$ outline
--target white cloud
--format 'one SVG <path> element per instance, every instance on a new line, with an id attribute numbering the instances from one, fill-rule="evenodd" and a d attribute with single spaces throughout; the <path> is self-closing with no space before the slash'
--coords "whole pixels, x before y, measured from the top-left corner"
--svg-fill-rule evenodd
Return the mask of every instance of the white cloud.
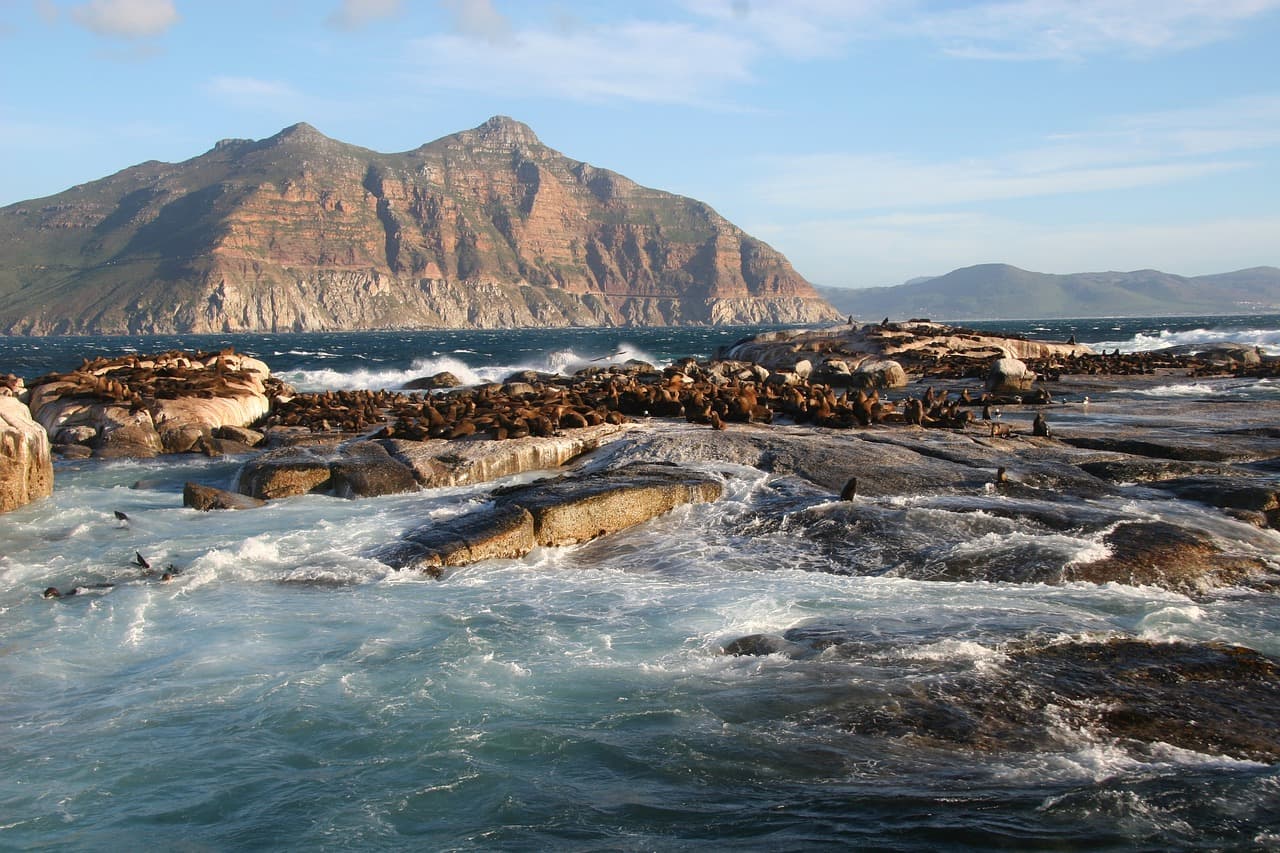
<path id="1" fill-rule="evenodd" d="M 506 40 L 511 36 L 512 28 L 507 18 L 495 8 L 491 0 L 442 0 L 443 6 L 452 14 L 455 28 L 461 35 L 475 37 L 496 44 Z"/>
<path id="2" fill-rule="evenodd" d="M 1199 275 L 1280 263 L 1274 235 L 1280 232 L 1280 217 L 1228 218 L 1174 224 L 1090 223 L 1043 225 L 984 215 L 959 213 L 924 217 L 896 215 L 811 221 L 799 224 L 750 226 L 748 230 L 782 250 L 801 274 L 820 284 L 836 286 L 890 286 L 920 275 L 939 275 L 956 268 L 982 263 L 1003 262 L 1038 272 L 1061 273 L 1152 268 L 1183 275 Z"/>
<path id="3" fill-rule="evenodd" d="M 1050 135 L 1034 146 L 976 158 L 941 160 L 908 159 L 897 155 L 836 152 L 766 159 L 755 189 L 763 200 L 774 206 L 839 212 L 902 208 L 924 208 L 985 201 L 1040 197 L 1156 186 L 1253 167 L 1249 153 L 1280 146 L 1280 96 L 1260 96 L 1228 100 L 1208 107 L 1113 118 L 1097 129 Z"/>
<path id="4" fill-rule="evenodd" d="M 180 18 L 171 0 L 93 0 L 71 8 L 71 16 L 75 22 L 97 34 L 127 38 L 142 38 L 160 35 L 176 24 Z"/>
<path id="5" fill-rule="evenodd" d="M 745 39 L 684 24 L 626 21 L 616 24 L 555 30 L 528 29 L 512 33 L 500 43 L 455 35 L 423 38 L 413 44 L 414 60 L 425 73 L 426 83 L 440 87 L 596 101 L 615 98 L 652 103 L 714 104 L 728 84 L 751 80 L 749 67 L 757 52 L 755 46 Z"/>
<path id="6" fill-rule="evenodd" d="M 393 17 L 401 12 L 401 0 L 342 0 L 339 8 L 328 18 L 328 23 L 341 29 L 353 30 L 358 29 L 373 21 Z"/>

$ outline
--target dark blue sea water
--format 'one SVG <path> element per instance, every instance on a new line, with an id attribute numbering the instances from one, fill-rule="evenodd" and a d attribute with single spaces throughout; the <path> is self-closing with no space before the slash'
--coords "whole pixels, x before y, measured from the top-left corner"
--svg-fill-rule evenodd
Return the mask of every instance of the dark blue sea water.
<path id="1" fill-rule="evenodd" d="M 686 356 L 706 358 L 740 338 L 777 327 L 682 327 L 670 328 L 602 329 L 443 330 L 406 332 L 323 333 L 0 338 L 0 373 L 12 373 L 30 379 L 48 372 L 71 370 L 85 358 L 134 352 L 159 352 L 174 349 L 219 350 L 228 346 L 267 361 L 274 373 L 306 390 L 333 388 L 398 388 L 405 380 L 448 369 L 471 381 L 491 381 L 523 367 L 561 372 L 599 360 L 638 358 L 661 364 Z M 1049 340 L 1076 339 L 1100 348 L 1128 351 L 1228 339 L 1260 345 L 1265 350 L 1280 354 L 1280 315 L 1247 316 L 967 322 L 963 325 L 980 330 L 1009 332 Z"/>
<path id="2" fill-rule="evenodd" d="M 790 530 L 761 530 L 756 515 L 789 499 L 808 506 L 758 470 L 709 462 L 701 468 L 724 482 L 726 495 L 597 542 L 459 569 L 441 581 L 393 572 L 367 555 L 408 528 L 483 502 L 491 484 L 352 501 L 308 494 L 251 512 L 199 513 L 181 507 L 183 481 L 230 485 L 237 462 L 178 456 L 164 460 L 59 462 L 55 495 L 0 518 L 0 848 L 76 850 L 813 850 L 1195 850 L 1280 849 L 1280 771 L 1274 766 L 1153 744 L 1139 748 L 1065 726 L 1040 751 L 972 750 L 855 734 L 823 720 L 826 709 L 853 699 L 888 707 L 906 686 L 924 690 L 944 673 L 984 673 L 1002 667 L 1004 642 L 1079 635 L 1236 642 L 1280 658 L 1280 611 L 1273 595 L 1235 589 L 1198 600 L 1152 587 L 932 582 L 811 570 L 842 569 Z M 104 353 L 232 346 L 260 357 L 299 388 L 398 387 L 405 379 L 449 368 L 468 380 L 496 379 L 517 368 L 565 369 L 597 359 L 704 357 L 752 329 L 666 329 L 204 336 L 0 340 L 0 370 L 31 377 Z M 1098 554 L 1099 532 L 1024 530 L 1006 519 L 953 511 L 922 496 L 867 503 L 902 520 L 913 541 L 880 544 L 943 551 L 1000 548 L 1066 562 Z M 1232 337 L 1280 352 L 1280 317 L 1022 324 L 1010 330 L 1128 349 Z M 870 639 L 871 662 L 724 657 L 717 652 L 728 639 L 816 622 L 858 626 Z M 1243 550 L 1280 558 L 1280 537 L 1194 506 L 1178 507 L 1203 529 Z M 169 585 L 145 581 L 131 564 L 135 550 L 184 571 Z M 1123 511 L 1158 520 L 1171 502 L 1135 494 Z M 86 593 L 60 602 L 40 599 L 43 587 L 82 585 Z M 1197 395 L 1254 393 L 1198 382 Z"/>

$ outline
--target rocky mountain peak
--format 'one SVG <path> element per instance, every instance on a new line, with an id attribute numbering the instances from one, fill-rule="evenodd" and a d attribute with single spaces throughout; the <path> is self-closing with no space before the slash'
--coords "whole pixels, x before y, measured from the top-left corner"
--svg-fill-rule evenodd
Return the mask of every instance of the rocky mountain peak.
<path id="1" fill-rule="evenodd" d="M 473 132 L 481 141 L 491 145 L 520 146 L 542 145 L 540 141 L 531 128 L 524 124 L 509 117 L 498 115 L 492 117 L 477 127 Z"/>

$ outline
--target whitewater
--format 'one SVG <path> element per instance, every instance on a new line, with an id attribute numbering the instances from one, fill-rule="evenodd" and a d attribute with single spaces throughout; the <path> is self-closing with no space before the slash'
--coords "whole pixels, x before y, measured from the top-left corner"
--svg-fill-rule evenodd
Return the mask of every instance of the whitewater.
<path id="1" fill-rule="evenodd" d="M 1276 766 L 1153 743 L 1139 750 L 1064 722 L 1037 751 L 945 749 L 908 738 L 858 734 L 831 721 L 830 710 L 846 702 L 885 707 L 957 675 L 990 678 L 1008 669 L 1011 643 L 1085 637 L 1232 642 L 1280 659 L 1280 615 L 1273 593 L 1232 587 L 1194 598 L 1150 586 L 929 581 L 893 576 L 901 562 L 977 552 L 1011 565 L 1092 559 L 1104 546 L 1101 531 L 1027 531 L 994 514 L 961 511 L 941 495 L 859 500 L 882 527 L 836 551 L 775 520 L 826 506 L 835 498 L 741 465 L 692 463 L 726 487 L 720 502 L 692 505 L 602 540 L 452 570 L 442 581 L 390 569 L 369 555 L 408 528 L 458 515 L 485 502 L 496 483 L 356 500 L 307 494 L 244 512 L 195 513 L 180 502 L 184 481 L 232 485 L 239 462 L 183 456 L 131 461 L 58 461 L 54 496 L 0 517 L 0 848 L 13 849 L 343 849 L 792 850 L 837 847 L 902 850 L 1075 849 L 1280 849 L 1280 771 Z M 466 383 L 499 380 L 517 369 L 564 372 L 603 361 L 702 358 L 754 329 L 630 330 L 626 329 L 0 340 L 0 369 L 31 377 L 103 353 L 231 346 L 263 359 L 299 390 L 390 387 L 446 369 Z M 1280 317 L 985 324 L 1046 338 L 1076 336 L 1108 350 L 1234 339 L 1280 353 Z M 861 658 L 726 657 L 721 647 L 746 634 L 780 634 L 803 626 L 836 627 L 866 650 Z M 1124 510 L 1147 518 L 1190 512 L 1207 534 L 1280 561 L 1280 536 L 1137 492 Z M 1200 380 L 1115 393 L 1166 400 L 1276 400 L 1277 388 L 1265 380 Z M 166 583 L 136 565 L 135 554 L 177 575 Z M 39 596 L 47 585 L 82 592 L 58 601 Z"/>

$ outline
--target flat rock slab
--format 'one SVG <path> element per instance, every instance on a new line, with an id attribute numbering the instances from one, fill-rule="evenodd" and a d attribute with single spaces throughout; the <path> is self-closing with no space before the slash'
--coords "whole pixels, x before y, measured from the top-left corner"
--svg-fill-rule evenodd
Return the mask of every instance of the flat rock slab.
<path id="1" fill-rule="evenodd" d="M 400 542 L 382 550 L 377 557 L 397 569 L 419 569 L 438 576 L 440 567 L 463 565 L 484 559 L 521 557 L 537 546 L 561 546 L 586 541 L 637 525 L 685 503 L 714 501 L 720 497 L 722 485 L 712 478 L 688 473 L 670 465 L 638 464 L 603 472 L 567 477 L 498 490 L 493 505 L 440 523 L 433 523 L 409 531 Z"/>
<path id="2" fill-rule="evenodd" d="M 557 468 L 623 435 L 628 425 L 603 424 L 598 426 L 573 430 L 561 435 L 542 437 L 535 436 L 499 441 L 451 441 L 442 439 L 419 441 L 391 438 L 378 441 L 394 459 L 409 467 L 420 485 L 425 488 L 468 485 L 486 482 L 524 472 Z"/>

